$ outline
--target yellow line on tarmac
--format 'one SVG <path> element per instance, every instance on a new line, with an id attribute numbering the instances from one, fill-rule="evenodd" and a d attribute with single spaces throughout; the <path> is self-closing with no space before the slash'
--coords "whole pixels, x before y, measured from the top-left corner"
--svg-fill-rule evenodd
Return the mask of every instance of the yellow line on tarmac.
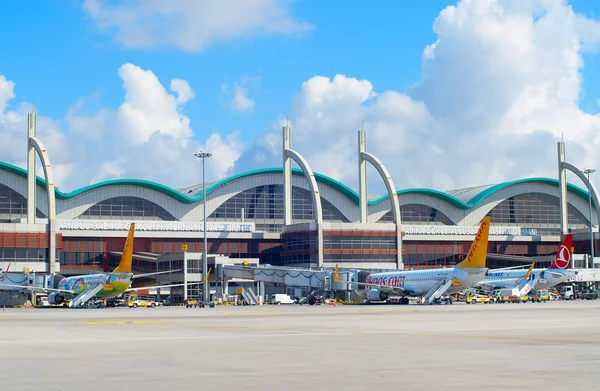
<path id="1" fill-rule="evenodd" d="M 164 325 L 164 323 L 162 322 L 156 322 L 136 321 L 91 321 L 87 322 L 76 322 L 77 324 L 96 325 L 119 325 L 132 324 L 139 325 L 143 324 L 148 325 Z"/>

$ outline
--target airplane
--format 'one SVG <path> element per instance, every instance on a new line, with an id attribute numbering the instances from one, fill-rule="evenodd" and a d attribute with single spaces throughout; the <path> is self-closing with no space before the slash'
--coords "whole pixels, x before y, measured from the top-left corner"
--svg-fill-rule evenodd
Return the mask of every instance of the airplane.
<path id="1" fill-rule="evenodd" d="M 400 303 L 408 303 L 408 296 L 421 297 L 424 302 L 432 303 L 445 294 L 450 294 L 458 292 L 470 287 L 484 278 L 488 270 L 486 264 L 489 230 L 491 222 L 490 216 L 485 216 L 480 224 L 478 232 L 471 246 L 466 259 L 451 268 L 441 268 L 411 271 L 394 271 L 371 274 L 367 277 L 364 283 L 340 280 L 338 265 L 335 266 L 334 281 L 356 285 L 364 286 L 364 289 L 360 289 L 356 292 L 368 301 L 386 301 L 391 295 L 404 297 Z"/>
<path id="2" fill-rule="evenodd" d="M 571 264 L 572 234 L 566 234 L 552 264 L 547 268 L 539 268 L 531 269 L 527 273 L 531 273 L 531 279 L 536 281 L 531 288 L 534 290 L 540 290 L 547 289 L 568 280 L 578 274 L 577 271 L 573 270 Z M 526 271 L 522 269 L 518 270 L 496 269 L 489 271 L 485 278 L 475 285 L 487 291 L 492 291 L 496 289 L 509 288 L 515 287 L 526 274 Z"/>
<path id="3" fill-rule="evenodd" d="M 135 223 L 131 223 L 127 238 L 119 265 L 112 272 L 66 277 L 59 274 L 52 275 L 48 278 L 46 287 L 40 287 L 5 284 L 0 283 L 0 290 L 23 290 L 48 293 L 48 303 L 52 305 L 66 305 L 67 300 L 71 300 L 73 307 L 82 306 L 85 302 L 94 297 L 98 299 L 105 300 L 110 303 L 126 292 L 152 288 L 163 288 L 185 285 L 183 284 L 157 285 L 131 288 L 133 280 L 137 278 L 174 272 L 168 271 L 139 274 L 132 273 L 132 264 Z M 188 282 L 188 284 L 194 284 L 200 282 Z"/>

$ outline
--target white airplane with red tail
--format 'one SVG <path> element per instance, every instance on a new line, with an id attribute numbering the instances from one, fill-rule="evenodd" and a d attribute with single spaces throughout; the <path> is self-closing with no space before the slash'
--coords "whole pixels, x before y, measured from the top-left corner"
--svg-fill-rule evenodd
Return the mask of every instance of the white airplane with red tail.
<path id="1" fill-rule="evenodd" d="M 551 265 L 547 268 L 537 268 L 528 270 L 522 269 L 511 270 L 503 269 L 490 270 L 485 279 L 477 283 L 476 286 L 488 291 L 505 288 L 514 288 L 524 277 L 534 281 L 531 288 L 535 290 L 547 289 L 568 280 L 577 275 L 577 271 L 572 268 L 571 259 L 571 255 L 573 250 L 572 243 L 572 234 L 566 234 L 564 239 Z"/>
<path id="2" fill-rule="evenodd" d="M 433 303 L 445 295 L 459 292 L 472 286 L 483 279 L 488 271 L 486 263 L 489 230 L 491 222 L 488 215 L 482 221 L 467 256 L 464 260 L 453 267 L 419 270 L 382 272 L 369 275 L 363 283 L 339 280 L 338 265 L 334 274 L 334 281 L 365 287 L 357 291 L 362 296 L 369 302 L 374 301 L 386 301 L 390 296 L 403 297 L 402 302 L 408 302 L 408 297 L 421 297 L 424 302 Z"/>

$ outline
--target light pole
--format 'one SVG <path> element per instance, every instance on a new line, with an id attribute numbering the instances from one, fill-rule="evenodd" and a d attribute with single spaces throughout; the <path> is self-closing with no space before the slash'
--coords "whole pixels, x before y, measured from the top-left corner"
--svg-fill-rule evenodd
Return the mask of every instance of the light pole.
<path id="1" fill-rule="evenodd" d="M 594 240 L 593 235 L 592 212 L 592 208 L 591 201 L 592 197 L 591 192 L 592 192 L 592 188 L 590 180 L 590 174 L 597 170 L 588 168 L 583 170 L 582 173 L 587 174 L 588 184 L 588 190 L 589 198 L 588 196 L 589 204 L 589 211 L 590 233 L 591 259 L 591 268 L 594 268 Z M 590 266 L 588 262 L 588 269 Z"/>
<path id="2" fill-rule="evenodd" d="M 204 242 L 202 276 L 204 280 L 203 287 L 203 299 L 204 303 L 208 303 L 209 299 L 209 290 L 206 285 L 209 285 L 208 279 L 206 277 L 208 272 L 207 259 L 207 238 L 206 227 L 207 229 L 206 220 L 206 197 L 205 174 L 205 159 L 210 157 L 213 155 L 210 153 L 201 151 L 201 152 L 195 154 L 195 156 L 202 159 L 202 169 L 203 173 L 202 177 L 203 179 L 202 183 L 203 191 L 203 226 Z"/>

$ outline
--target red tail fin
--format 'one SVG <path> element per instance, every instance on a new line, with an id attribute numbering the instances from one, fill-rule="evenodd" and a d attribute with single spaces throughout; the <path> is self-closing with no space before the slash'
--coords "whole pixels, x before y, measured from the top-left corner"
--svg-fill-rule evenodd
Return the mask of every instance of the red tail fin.
<path id="1" fill-rule="evenodd" d="M 567 234 L 564 239 L 555 257 L 554 261 L 549 268 L 552 269 L 567 269 L 571 268 L 571 260 L 572 238 L 572 234 Z"/>

